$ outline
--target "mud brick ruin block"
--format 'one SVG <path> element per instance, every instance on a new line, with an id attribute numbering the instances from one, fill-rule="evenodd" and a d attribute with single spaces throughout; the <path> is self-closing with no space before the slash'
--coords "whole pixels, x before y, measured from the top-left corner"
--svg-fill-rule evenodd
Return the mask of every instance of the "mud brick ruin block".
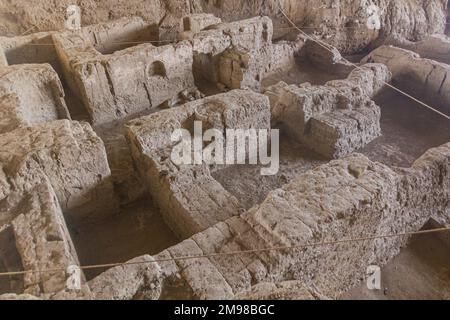
<path id="1" fill-rule="evenodd" d="M 219 24 L 223 21 L 212 14 L 199 13 L 197 14 L 193 14 L 183 17 L 180 24 L 180 38 L 183 40 L 192 38 L 193 35 L 211 26 Z"/>
<path id="2" fill-rule="evenodd" d="M 66 289 L 67 276 L 66 271 L 67 267 L 79 265 L 78 258 L 68 231 L 62 211 L 57 198 L 49 182 L 45 179 L 28 190 L 14 191 L 0 201 L 0 263 L 6 271 L 43 270 L 61 268 L 61 271 L 28 273 L 23 275 L 12 276 L 8 278 L 2 278 L 0 282 L 5 286 L 10 286 L 8 291 L 20 294 L 24 293 L 42 297 L 49 296 Z M 81 272 L 81 281 L 85 280 Z"/>
<path id="3" fill-rule="evenodd" d="M 7 66 L 25 64 L 38 64 L 49 63 L 58 74 L 62 71 L 54 45 L 53 46 L 52 34 L 58 31 L 53 31 L 51 32 L 41 32 L 28 35 L 12 37 L 0 37 L 0 66 Z"/>
<path id="4" fill-rule="evenodd" d="M 81 98 L 93 124 L 101 124 L 124 118 L 131 115 L 154 108 L 169 100 L 176 99 L 181 92 L 195 89 L 192 67 L 192 48 L 190 42 L 181 42 L 174 45 L 170 44 L 158 47 L 148 43 L 138 45 L 139 41 L 148 40 L 153 29 L 141 19 L 134 19 L 124 19 L 113 22 L 96 25 L 84 28 L 76 32 L 64 32 L 53 35 L 57 51 L 63 66 L 66 79 L 73 91 L 77 93 Z M 129 47 L 125 49 L 123 42 Z"/>
<path id="5" fill-rule="evenodd" d="M 450 194 L 450 143 L 430 150 L 417 160 L 412 166 L 401 173 L 359 154 L 355 154 L 329 163 L 303 174 L 287 185 L 270 193 L 264 202 L 239 216 L 229 218 L 154 256 L 142 256 L 131 261 L 149 261 L 202 254 L 225 253 L 232 251 L 259 249 L 282 245 L 300 245 L 310 242 L 332 241 L 347 238 L 349 234 L 356 237 L 378 234 L 393 234 L 407 230 L 416 230 L 432 219 L 443 225 L 450 225 L 448 198 Z M 295 286 L 301 288 L 305 297 L 320 297 L 337 298 L 342 292 L 355 285 L 365 274 L 368 262 L 383 266 L 407 243 L 408 237 L 397 238 L 351 243 L 342 243 L 321 248 L 314 247 L 301 250 L 255 252 L 255 254 L 216 256 L 205 259 L 180 260 L 112 268 L 88 283 L 95 297 L 100 299 L 110 296 L 119 299 L 128 299 L 137 295 L 148 298 L 223 299 L 245 296 L 268 282 L 283 282 L 293 278 L 297 280 Z M 425 190 L 432 191 L 427 198 L 423 197 Z"/>
<path id="6" fill-rule="evenodd" d="M 0 151 L 0 201 L 13 192 L 20 192 L 28 189 L 30 185 L 38 184 L 44 176 L 49 180 L 65 213 L 67 219 L 75 223 L 79 223 L 85 220 L 97 218 L 103 214 L 110 214 L 114 212 L 115 204 L 109 168 L 103 143 L 88 124 L 65 120 L 59 120 L 32 127 L 17 129 L 0 135 L 0 143 L 2 147 Z"/>
<path id="7" fill-rule="evenodd" d="M 271 64 L 274 50 L 272 44 L 273 27 L 272 22 L 269 17 L 258 17 L 229 23 L 221 23 L 210 26 L 204 30 L 195 33 L 191 32 L 191 42 L 193 43 L 194 57 L 194 66 L 195 72 L 206 79 L 223 85 L 231 89 L 240 89 L 249 88 L 259 90 L 261 81 L 264 74 L 268 72 L 268 68 Z M 190 19 L 189 16 L 184 19 Z M 278 52 L 281 49 L 277 47 Z"/>
<path id="8" fill-rule="evenodd" d="M 450 111 L 450 83 L 449 81 L 450 65 L 438 62 L 433 60 L 422 58 L 417 54 L 411 51 L 391 46 L 382 46 L 373 51 L 361 61 L 366 62 L 382 63 L 386 65 L 392 73 L 394 84 L 401 89 L 412 95 L 446 111 Z"/>
<path id="9" fill-rule="evenodd" d="M 380 123 L 381 113 L 379 107 L 369 98 L 376 94 L 390 79 L 391 74 L 383 64 L 368 64 L 352 71 L 347 79 L 330 81 L 325 86 L 314 86 L 307 84 L 299 86 L 280 83 L 267 90 L 272 106 L 272 122 L 281 124 L 283 129 L 287 131 L 293 137 L 306 145 L 323 156 L 329 158 L 338 158 L 361 148 L 381 134 Z"/>
<path id="10" fill-rule="evenodd" d="M 233 89 L 248 88 L 256 90 L 260 90 L 260 86 L 263 67 L 261 62 L 269 63 L 266 59 L 261 59 L 261 56 L 257 56 L 246 50 L 238 47 L 229 49 L 221 55 L 219 65 L 220 70 L 219 75 L 219 82 L 229 88 Z"/>
<path id="11" fill-rule="evenodd" d="M 265 129 L 270 130 L 270 117 L 269 102 L 266 96 L 249 91 L 235 90 L 227 93 L 214 96 L 188 103 L 180 107 L 167 110 L 131 121 L 127 126 L 127 137 L 132 149 L 133 158 L 153 198 L 161 208 L 163 216 L 170 228 L 181 238 L 186 238 L 234 215 L 238 215 L 240 208 L 237 199 L 226 191 L 211 175 L 209 165 L 188 165 L 176 166 L 171 160 L 171 154 L 173 143 L 170 138 L 174 130 L 181 128 L 193 128 L 194 121 L 202 121 L 204 130 L 214 128 L 223 132 L 227 129 Z"/>
<path id="12" fill-rule="evenodd" d="M 19 127 L 39 124 L 59 119 L 71 119 L 64 99 L 64 91 L 57 75 L 50 65 L 46 64 L 24 64 L 22 65 L 16 65 L 0 68 L 0 133 L 12 130 Z"/>

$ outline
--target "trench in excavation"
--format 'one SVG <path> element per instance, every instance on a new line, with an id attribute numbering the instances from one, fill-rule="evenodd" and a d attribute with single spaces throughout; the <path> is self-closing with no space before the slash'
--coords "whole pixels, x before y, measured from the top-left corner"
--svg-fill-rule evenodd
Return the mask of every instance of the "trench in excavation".
<path id="1" fill-rule="evenodd" d="M 140 183 L 138 175 L 134 183 L 130 184 L 130 176 L 137 172 L 132 161 L 129 148 L 122 132 L 122 127 L 126 120 L 94 129 L 104 141 L 113 177 L 117 196 L 127 193 L 131 201 L 120 199 L 123 207 L 119 213 L 101 221 L 79 227 L 69 226 L 81 265 L 103 264 L 114 262 L 124 262 L 144 254 L 156 254 L 173 245 L 179 241 L 162 219 L 159 209 L 154 206 L 147 193 Z M 260 176 L 259 171 L 262 167 L 248 166 L 246 170 L 236 170 L 237 166 L 232 167 L 212 173 L 213 177 L 218 179 L 225 187 L 233 187 L 229 180 L 244 182 L 234 190 L 252 190 L 256 183 L 261 187 L 252 194 L 243 192 L 244 198 L 238 198 L 248 208 L 262 201 L 270 191 L 282 186 L 299 174 L 327 161 L 311 154 L 301 146 L 283 139 L 281 148 L 282 156 L 282 168 L 279 175 L 264 178 Z M 94 269 L 85 271 L 88 281 L 107 269 Z M 245 181 L 253 182 L 255 178 L 262 179 L 249 186 Z M 309 68 L 310 72 L 308 76 L 313 76 L 316 71 Z M 237 175 L 243 174 L 243 177 L 233 178 Z M 296 66 L 294 72 L 300 72 Z M 325 81 L 335 77 L 326 77 Z M 304 68 L 302 74 L 307 73 Z M 119 178 L 123 177 L 122 184 Z"/>
<path id="2" fill-rule="evenodd" d="M 133 115 L 126 119 L 118 120 L 102 126 L 94 127 L 94 129 L 104 143 L 114 187 L 115 196 L 119 203 L 119 213 L 111 214 L 102 220 L 98 220 L 78 226 L 68 225 L 69 230 L 81 265 L 91 265 L 117 263 L 124 262 L 146 254 L 154 255 L 178 243 L 179 240 L 165 223 L 159 210 L 154 204 L 145 187 L 141 182 L 140 177 L 131 155 L 131 151 L 124 135 L 123 126 L 127 121 L 151 113 L 158 111 L 152 110 L 141 114 Z M 83 271 L 88 281 L 109 268 L 100 268 Z"/>
<path id="3" fill-rule="evenodd" d="M 340 297 L 340 299 L 349 300 L 403 300 L 407 299 L 432 300 L 445 300 L 450 298 L 450 235 L 447 231 L 446 233 L 417 235 L 411 238 L 406 247 L 402 249 L 400 253 L 381 268 L 381 290 L 369 290 L 364 280 L 360 285 L 351 289 Z M 422 229 L 434 229 L 442 227 L 433 220 L 430 220 Z"/>

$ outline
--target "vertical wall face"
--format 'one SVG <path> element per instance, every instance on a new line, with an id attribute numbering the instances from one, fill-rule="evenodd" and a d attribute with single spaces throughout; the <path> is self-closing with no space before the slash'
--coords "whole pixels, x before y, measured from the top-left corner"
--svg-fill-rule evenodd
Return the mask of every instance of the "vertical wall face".
<path id="1" fill-rule="evenodd" d="M 107 0 L 92 1 L 82 0 L 78 2 L 83 12 L 82 19 L 83 25 L 90 25 L 126 16 L 139 16 L 151 23 L 161 27 L 161 37 L 174 39 L 180 18 L 189 13 L 212 13 L 228 22 L 259 16 L 268 16 L 274 21 L 277 37 L 289 34 L 291 26 L 279 10 L 279 3 L 283 10 L 297 25 L 307 28 L 314 28 L 321 38 L 330 42 L 347 53 L 353 53 L 364 48 L 372 42 L 392 33 L 396 33 L 410 40 L 416 40 L 428 34 L 441 33 L 445 30 L 446 0 L 419 1 L 409 0 L 331 1 L 325 0 L 230 0 L 226 1 L 212 0 L 191 0 L 187 1 L 171 0 L 131 0 L 116 6 Z M 3 4 L 3 12 L 7 12 L 9 16 L 13 12 L 20 12 L 20 19 L 13 17 L 0 22 L 0 34 L 5 34 L 7 30 L 2 30 L 2 24 L 12 29 L 12 33 L 18 35 L 32 28 L 35 32 L 64 29 L 64 12 L 67 4 L 63 2 L 57 4 L 38 0 L 30 0 L 26 2 L 11 1 Z M 36 6 L 43 10 L 35 10 Z"/>
<path id="2" fill-rule="evenodd" d="M 217 82 L 230 89 L 245 89 L 243 88 L 259 89 L 262 78 L 267 71 L 268 65 L 270 64 L 273 54 L 272 40 L 273 28 L 271 20 L 267 17 L 258 17 L 250 19 L 228 23 L 222 23 L 216 24 L 198 32 L 191 32 L 189 37 L 193 43 L 194 57 L 194 72 L 207 80 Z"/>
<path id="3" fill-rule="evenodd" d="M 136 40 L 136 34 L 148 32 L 149 26 L 140 19 L 123 19 L 113 23 L 95 26 L 83 29 L 75 35 L 71 33 L 63 33 L 54 35 L 55 42 L 59 56 L 62 62 L 67 80 L 73 90 L 81 97 L 93 123 L 101 124 L 128 117 L 140 112 L 147 111 L 158 106 L 167 101 L 176 100 L 182 91 L 193 91 L 195 87 L 192 69 L 193 58 L 191 44 L 186 42 L 158 47 L 148 44 L 135 45 L 125 49 L 120 47 L 115 43 L 143 41 L 139 36 Z"/>
<path id="4" fill-rule="evenodd" d="M 149 276 L 136 265 L 110 269 L 89 284 L 98 299 L 113 294 L 115 298 L 127 298 L 127 292 L 140 292 L 151 298 L 166 297 L 172 285 L 183 287 L 181 299 L 229 299 L 249 290 L 255 283 L 280 282 L 289 279 L 297 279 L 304 288 L 313 288 L 314 296 L 337 298 L 343 292 L 359 283 L 359 278 L 364 277 L 368 265 L 375 264 L 381 266 L 397 254 L 408 239 L 404 237 L 351 243 L 341 243 L 320 248 L 312 247 L 287 252 L 277 251 L 263 251 L 243 256 L 219 256 L 213 254 L 244 250 L 254 250 L 278 246 L 292 246 L 325 241 L 329 242 L 349 238 L 349 233 L 355 238 L 371 235 L 400 233 L 411 230 L 418 230 L 432 218 L 444 225 L 449 225 L 449 173 L 450 145 L 446 144 L 436 149 L 432 149 L 414 163 L 412 167 L 400 173 L 382 164 L 371 161 L 363 155 L 356 154 L 334 161 L 301 175 L 294 181 L 270 193 L 264 202 L 241 215 L 219 223 L 166 250 L 153 258 L 157 260 L 195 255 L 211 254 L 211 258 L 160 262 Z M 132 261 L 152 261 L 152 257 L 144 256 Z M 123 284 L 130 282 L 129 291 L 123 290 Z M 121 282 L 110 282 L 118 278 Z"/>
<path id="5" fill-rule="evenodd" d="M 344 53 L 353 53 L 363 49 L 372 43 L 383 41 L 386 36 L 394 34 L 406 39 L 414 41 L 435 33 L 442 33 L 445 29 L 446 5 L 447 1 L 443 0 L 421 1 L 406 0 L 352 1 L 344 1 L 308 0 L 304 1 L 290 0 L 249 0 L 211 1 L 202 0 L 204 11 L 213 13 L 225 21 L 232 21 L 262 15 L 266 15 L 274 21 L 275 31 L 275 36 L 279 37 L 291 33 L 291 25 L 280 11 L 280 7 L 293 22 L 303 28 L 314 29 L 319 38 L 333 45 Z"/>
<path id="6" fill-rule="evenodd" d="M 281 125 L 284 130 L 292 137 L 303 143 L 326 158 L 339 158 L 363 147 L 381 135 L 380 121 L 381 113 L 380 108 L 369 98 L 376 94 L 390 79 L 391 75 L 388 69 L 382 64 L 367 64 L 352 71 L 347 79 L 330 81 L 325 86 L 314 86 L 306 84 L 300 86 L 283 84 L 279 84 L 274 93 L 270 93 L 272 106 L 272 121 Z"/>
<path id="7" fill-rule="evenodd" d="M 227 93 L 195 101 L 176 108 L 138 119 L 130 122 L 127 126 L 127 139 L 132 146 L 134 160 L 153 198 L 161 208 L 163 216 L 171 229 L 181 238 L 186 238 L 232 216 L 237 215 L 240 209 L 238 201 L 221 186 L 210 174 L 209 166 L 205 164 L 195 165 L 182 165 L 173 163 L 171 157 L 173 143 L 170 138 L 176 129 L 194 128 L 194 121 L 201 121 L 204 130 L 211 129 L 216 129 L 223 133 L 227 129 L 270 129 L 269 101 L 262 95 L 247 91 L 235 90 Z"/>
<path id="8" fill-rule="evenodd" d="M 192 14 L 188 16 L 183 17 L 180 23 L 180 32 L 182 33 L 182 37 L 188 37 L 205 29 L 210 27 L 221 23 L 221 19 L 211 14 L 200 13 L 202 14 Z"/>
<path id="9" fill-rule="evenodd" d="M 66 285 L 67 278 L 66 269 L 70 266 L 79 265 L 77 255 L 65 223 L 64 217 L 56 196 L 50 184 L 44 178 L 41 182 L 24 190 L 12 193 L 0 201 L 0 262 L 4 272 L 9 272 L 29 270 L 55 270 L 50 272 L 30 273 L 9 277 L 1 277 L 0 282 L 0 287 L 5 288 L 10 287 L 7 292 L 22 293 L 45 297 L 52 297 L 55 293 L 69 289 Z M 82 272 L 79 280 L 82 285 L 84 278 Z"/>

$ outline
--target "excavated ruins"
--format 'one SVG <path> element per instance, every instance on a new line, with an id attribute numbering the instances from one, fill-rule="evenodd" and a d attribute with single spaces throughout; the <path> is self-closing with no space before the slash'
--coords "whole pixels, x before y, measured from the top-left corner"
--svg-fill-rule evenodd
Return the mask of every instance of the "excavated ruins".
<path id="1" fill-rule="evenodd" d="M 355 1 L 303 0 L 187 0 L 73 1 L 81 7 L 82 27 L 73 31 L 64 26 L 66 8 L 72 1 L 0 1 L 0 299 L 409 299 L 450 299 L 450 232 L 388 237 L 374 237 L 450 227 L 450 38 L 446 36 L 448 0 L 361 0 Z M 218 133 L 253 129 L 269 133 L 280 132 L 278 172 L 263 176 L 264 164 L 178 164 L 172 159 L 173 132 L 182 128 L 193 138 L 197 122 Z M 382 267 L 383 290 L 369 291 L 365 284 L 367 266 Z M 74 286 L 71 271 L 75 270 L 80 285 Z M 343 242 L 338 240 L 367 238 L 363 241 Z M 305 244 L 329 243 L 319 247 Z"/>

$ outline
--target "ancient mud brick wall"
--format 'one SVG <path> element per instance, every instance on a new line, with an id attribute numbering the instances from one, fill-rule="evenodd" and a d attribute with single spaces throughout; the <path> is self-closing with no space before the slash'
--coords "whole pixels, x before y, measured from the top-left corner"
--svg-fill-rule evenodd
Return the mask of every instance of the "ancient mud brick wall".
<path id="1" fill-rule="evenodd" d="M 301 50 L 298 54 L 299 58 L 305 60 L 310 63 L 316 68 L 320 70 L 325 71 L 343 78 L 346 78 L 355 67 L 353 64 L 344 59 L 340 53 L 336 48 L 328 46 L 326 43 L 320 43 L 313 41 L 310 39 L 306 39 L 304 45 Z"/>
<path id="2" fill-rule="evenodd" d="M 103 212 L 112 213 L 114 204 L 112 185 L 110 179 L 110 173 L 103 143 L 88 124 L 64 120 L 60 120 L 37 126 L 18 129 L 0 135 L 0 144 L 2 148 L 0 152 L 0 199 L 4 199 L 12 192 L 24 192 L 30 185 L 39 184 L 43 177 L 47 177 L 56 193 L 58 200 L 68 219 L 72 222 L 77 223 L 98 217 Z"/>
<path id="3" fill-rule="evenodd" d="M 111 23 L 84 28 L 78 33 L 68 32 L 54 35 L 55 44 L 64 69 L 66 78 L 73 91 L 78 93 L 82 99 L 91 119 L 94 124 L 99 124 L 126 117 L 155 107 L 166 101 L 177 97 L 180 92 L 187 90 L 193 90 L 195 86 L 192 71 L 192 48 L 189 42 L 181 42 L 174 45 L 168 45 L 157 47 L 151 44 L 144 44 L 133 46 L 127 49 L 119 50 L 117 42 L 123 42 L 125 37 L 129 42 L 137 41 L 135 37 L 130 39 L 130 35 L 149 32 L 149 26 L 139 19 L 126 19 Z M 105 52 L 112 54 L 101 54 Z"/>
<path id="4" fill-rule="evenodd" d="M 369 62 L 382 63 L 386 65 L 392 73 L 395 85 L 413 96 L 439 107 L 445 111 L 450 110 L 450 84 L 447 80 L 450 69 L 450 65 L 437 62 L 433 60 L 421 58 L 419 55 L 411 51 L 391 46 L 383 46 L 371 52 L 368 56 L 363 59 L 363 62 Z"/>
<path id="5" fill-rule="evenodd" d="M 41 32 L 23 36 L 11 37 L 0 37 L 0 66 L 16 65 L 23 64 L 36 64 L 49 63 L 58 73 L 62 71 L 57 55 L 55 47 L 53 45 L 52 34 L 56 32 Z"/>
<path id="6" fill-rule="evenodd" d="M 363 277 L 367 264 L 374 263 L 382 265 L 395 256 L 408 239 L 404 238 L 370 240 L 356 243 L 342 243 L 333 245 L 282 251 L 263 251 L 252 254 L 233 255 L 155 263 L 154 260 L 264 248 L 282 245 L 298 245 L 314 242 L 330 241 L 377 234 L 392 234 L 420 228 L 431 218 L 448 227 L 450 207 L 447 200 L 450 194 L 450 143 L 437 148 L 432 149 L 414 163 L 411 168 L 397 171 L 357 154 L 335 161 L 299 176 L 296 180 L 280 189 L 273 191 L 262 204 L 237 217 L 233 217 L 210 228 L 155 256 L 143 256 L 132 260 L 148 263 L 110 269 L 89 283 L 95 298 L 105 298 L 128 299 L 132 297 L 221 299 L 232 298 L 250 290 L 255 283 L 276 282 L 291 279 L 302 281 L 308 296 L 336 298 L 344 291 L 357 284 L 358 278 Z M 133 284 L 124 289 L 123 285 L 129 281 Z"/>
<path id="7" fill-rule="evenodd" d="M 23 191 L 12 192 L 0 201 L 0 259 L 8 271 L 35 270 L 43 270 L 60 268 L 64 271 L 28 273 L 24 275 L 13 276 L 8 279 L 3 278 L 1 282 L 9 280 L 11 287 L 9 292 L 24 293 L 39 296 L 52 295 L 66 288 L 66 270 L 68 266 L 79 265 L 78 258 L 68 231 L 62 211 L 57 198 L 49 182 L 44 178 L 41 182 Z"/>
<path id="8" fill-rule="evenodd" d="M 302 1 L 294 0 L 243 0 L 209 1 L 204 0 L 202 3 L 204 12 L 212 13 L 226 21 L 232 21 L 260 15 L 269 16 L 274 22 L 276 38 L 292 33 L 291 25 L 280 11 L 279 6 L 293 22 L 306 29 L 313 29 L 318 38 L 334 46 L 343 53 L 355 53 L 371 44 L 378 45 L 392 35 L 413 41 L 417 41 L 430 34 L 441 33 L 445 32 L 445 21 L 447 6 L 447 0 L 416 1 L 412 0 L 386 0 L 368 1 L 362 0 L 348 1 L 306 0 Z"/>
<path id="9" fill-rule="evenodd" d="M 284 130 L 297 140 L 304 143 L 318 153 L 328 158 L 338 158 L 364 146 L 381 134 L 380 123 L 381 112 L 379 108 L 370 98 L 376 94 L 390 79 L 390 73 L 383 64 L 369 64 L 358 68 L 351 72 L 347 79 L 330 81 L 325 86 L 314 86 L 307 84 L 299 85 L 288 85 L 281 83 L 268 90 L 272 106 L 272 121 L 281 125 Z"/>
<path id="10" fill-rule="evenodd" d="M 293 281 L 284 281 L 276 283 L 267 282 L 263 282 L 256 285 L 247 291 L 243 291 L 235 296 L 235 299 L 242 300 L 298 300 L 302 301 L 309 300 L 314 300 L 321 297 L 317 296 L 316 293 L 305 287 L 301 281 L 291 280 Z"/>
<path id="11" fill-rule="evenodd" d="M 110 172 L 103 143 L 88 124 L 63 120 L 46 122 L 69 116 L 63 102 L 64 96 L 58 78 L 48 65 L 13 65 L 24 63 L 50 63 L 56 71 L 64 70 L 68 85 L 82 97 L 93 123 L 98 124 L 132 116 L 174 99 L 195 87 L 192 66 L 195 72 L 225 87 L 259 89 L 261 79 L 275 70 L 294 65 L 297 54 L 303 55 L 317 67 L 328 68 L 332 73 L 350 75 L 344 80 L 332 81 L 323 86 L 289 86 L 279 82 L 267 95 L 270 99 L 254 92 L 237 90 L 200 100 L 131 121 L 126 128 L 134 162 L 150 194 L 161 208 L 166 222 L 183 242 L 154 256 L 140 256 L 131 261 L 147 263 L 112 268 L 91 281 L 78 296 L 100 298 L 119 299 L 272 297 L 297 290 L 302 298 L 335 297 L 355 284 L 369 263 L 383 264 L 396 255 L 407 239 L 376 240 L 293 251 L 264 251 L 247 254 L 161 262 L 155 260 L 333 240 L 370 234 L 383 234 L 417 230 L 431 218 L 441 224 L 449 226 L 450 168 L 450 144 L 432 149 L 407 169 L 390 168 L 357 154 L 335 161 L 299 176 L 296 180 L 270 193 L 264 202 L 244 213 L 237 200 L 211 176 L 211 169 L 208 165 L 178 166 L 170 161 L 171 135 L 176 128 L 192 128 L 194 120 L 202 120 L 204 128 L 269 129 L 271 118 L 292 136 L 329 158 L 340 157 L 366 144 L 379 135 L 380 110 L 371 99 L 391 77 L 388 68 L 380 64 L 368 64 L 356 69 L 342 60 L 338 52 L 327 53 L 303 38 L 272 44 L 273 27 L 269 17 L 260 17 L 226 24 L 211 15 L 192 15 L 182 20 L 184 42 L 158 47 L 148 44 L 135 46 L 136 42 L 159 40 L 153 26 L 140 19 L 128 19 L 85 28 L 78 32 L 44 33 L 10 39 L 0 38 L 0 106 L 14 106 L 3 109 L 0 140 L 0 262 L 9 269 L 43 269 L 79 263 L 63 219 L 76 225 L 115 211 L 116 206 Z M 399 2 L 381 2 L 381 7 L 394 13 L 381 12 L 386 27 L 350 34 L 342 32 L 333 41 L 348 37 L 343 50 L 352 51 L 376 39 L 384 40 L 383 32 L 388 29 L 401 39 L 417 40 L 442 25 L 428 26 L 430 18 L 439 20 L 441 9 L 436 1 L 430 1 L 406 22 L 402 20 L 403 11 L 414 11 L 417 6 Z M 10 280 L 13 291 L 54 298 L 68 298 L 63 271 L 42 275 L 32 274 Z M 433 84 L 429 91 L 435 92 L 435 79 L 440 79 L 439 94 L 446 89 L 446 65 L 426 61 L 427 68 L 431 65 L 425 84 Z M 343 15 L 361 5 L 351 3 L 339 12 L 329 5 L 321 8 L 333 22 L 342 23 Z M 425 60 L 408 53 L 401 63 L 421 65 Z M 26 71 L 33 76 L 25 92 L 17 86 Z M 342 25 L 359 26 L 367 20 L 350 20 Z M 415 43 L 414 50 L 428 52 L 425 44 Z M 57 46 L 39 46 L 51 38 Z M 395 78 L 401 73 L 387 62 Z M 169 29 L 172 22 L 169 18 L 161 24 Z M 326 24 L 323 36 L 329 39 Z"/>
<path id="12" fill-rule="evenodd" d="M 283 42 L 272 44 L 273 27 L 272 22 L 268 17 L 257 17 L 250 19 L 228 23 L 213 24 L 198 32 L 185 32 L 180 35 L 184 38 L 190 39 L 193 44 L 194 56 L 194 71 L 198 76 L 214 82 L 219 83 L 229 89 L 240 89 L 247 88 L 259 90 L 262 78 L 277 70 L 293 66 L 295 53 L 300 49 L 302 42 Z M 183 19 L 193 19 L 190 15 Z"/>
<path id="13" fill-rule="evenodd" d="M 59 119 L 71 119 L 64 98 L 64 92 L 57 74 L 48 64 L 24 64 L 22 65 L 16 65 L 0 68 L 0 104 L 2 107 L 0 110 L 0 133 L 12 130 L 19 127 L 43 123 Z"/>
<path id="14" fill-rule="evenodd" d="M 203 130 L 213 128 L 223 132 L 227 129 L 265 129 L 270 130 L 270 112 L 268 99 L 264 96 L 250 91 L 233 90 L 227 93 L 214 96 L 195 101 L 173 109 L 167 110 L 131 121 L 127 126 L 127 137 L 132 149 L 133 157 L 140 173 L 152 197 L 162 209 L 163 216 L 169 227 L 182 239 L 186 238 L 234 215 L 239 214 L 240 208 L 237 199 L 226 191 L 211 175 L 209 166 L 204 163 L 200 165 L 175 165 L 171 159 L 171 152 L 173 144 L 171 137 L 174 130 L 182 128 L 193 128 L 195 121 L 202 121 Z"/>
<path id="15" fill-rule="evenodd" d="M 87 1 L 89 0 L 78 0 L 83 12 L 82 19 L 84 25 L 94 24 L 125 16 L 140 16 L 149 23 L 160 27 L 160 38 L 173 40 L 176 36 L 179 19 L 188 13 L 212 13 L 226 21 L 233 21 L 258 16 L 268 16 L 274 21 L 276 38 L 292 33 L 291 26 L 280 11 L 278 5 L 297 25 L 314 30 L 319 38 L 332 44 L 345 53 L 354 53 L 375 42 L 382 43 L 385 38 L 393 34 L 412 41 L 417 41 L 427 35 L 444 32 L 447 0 L 428 0 L 424 1 L 408 0 L 386 0 L 368 1 L 364 0 L 346 1 L 312 0 L 233 0 L 221 1 L 199 0 L 151 0 L 131 0 L 114 7 L 108 0 Z M 64 15 L 60 14 L 68 7 L 66 2 L 55 3 L 51 1 L 31 0 L 26 2 L 20 1 L 4 1 L 0 6 L 7 18 L 0 22 L 0 34 L 20 34 L 34 27 L 36 31 L 57 30 L 64 28 Z M 13 16 L 12 12 L 19 12 L 21 20 Z"/>
<path id="16" fill-rule="evenodd" d="M 180 32 L 179 37 L 183 39 L 188 39 L 193 37 L 195 33 L 197 33 L 211 26 L 216 25 L 222 23 L 221 19 L 211 14 L 203 13 L 198 13 L 196 14 L 191 14 L 183 17 L 180 24 Z"/>

